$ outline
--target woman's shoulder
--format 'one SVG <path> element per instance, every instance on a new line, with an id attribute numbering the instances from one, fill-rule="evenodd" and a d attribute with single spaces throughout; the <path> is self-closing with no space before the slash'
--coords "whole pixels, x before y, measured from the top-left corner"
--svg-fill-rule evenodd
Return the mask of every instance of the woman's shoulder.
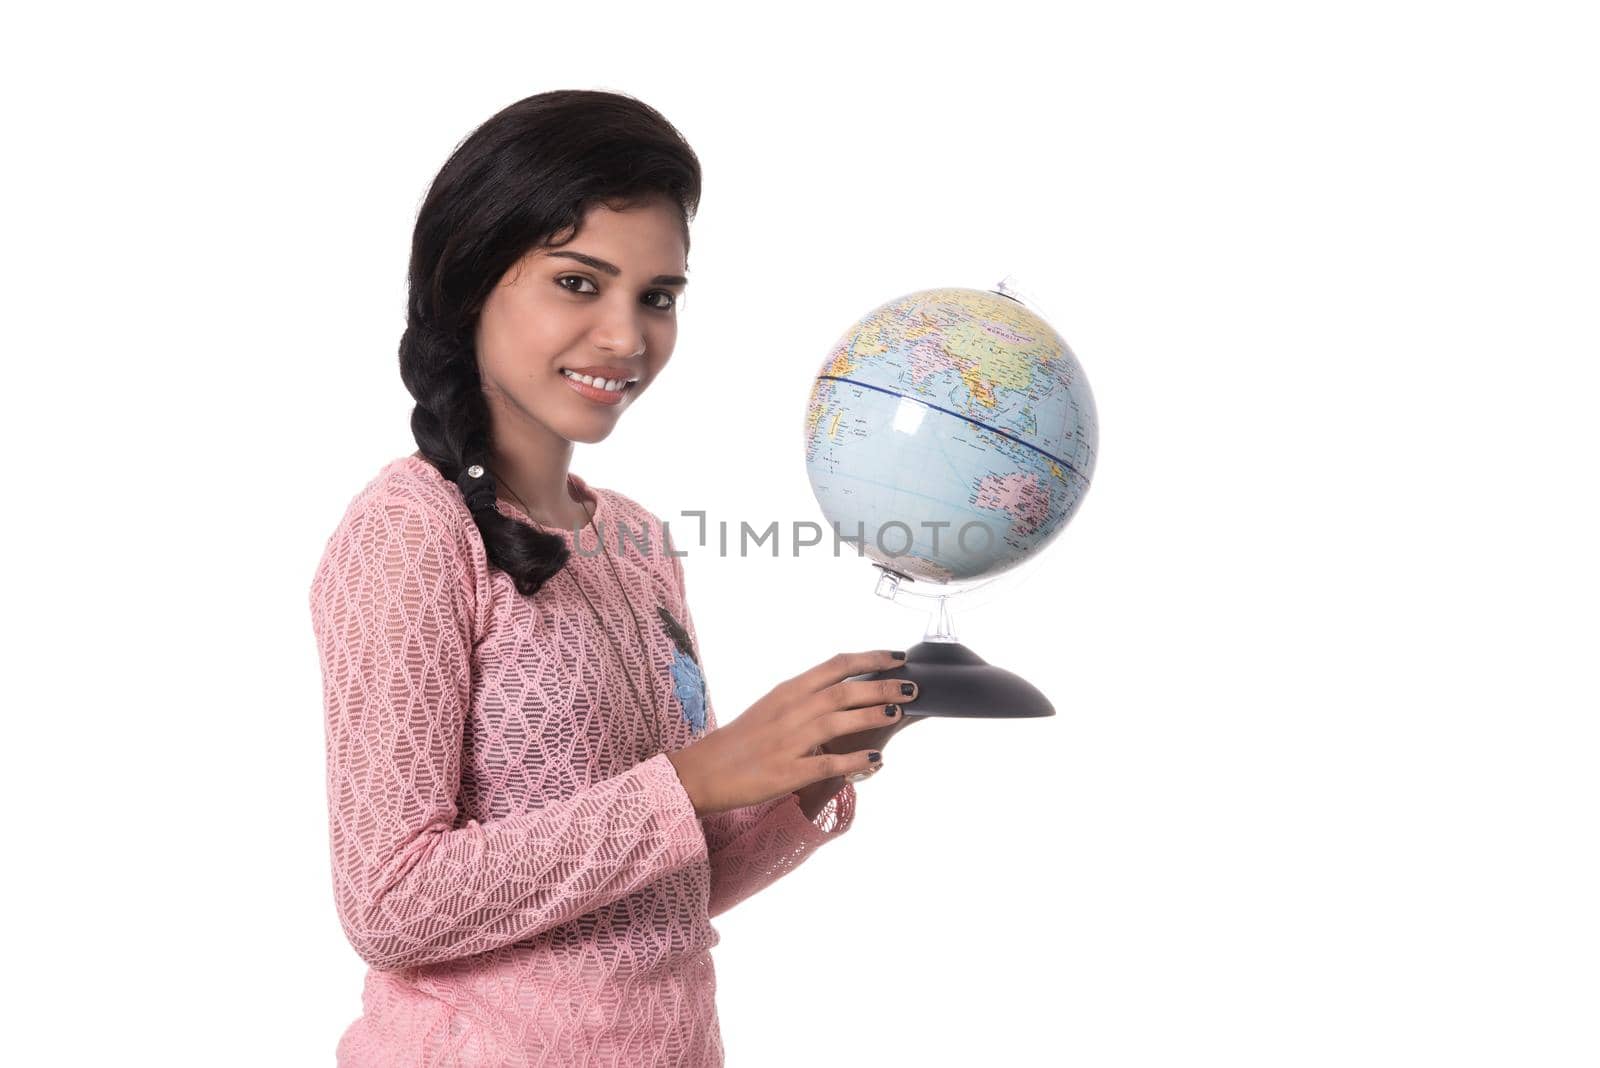
<path id="1" fill-rule="evenodd" d="M 400 580 L 417 589 L 431 588 L 440 572 L 454 574 L 465 606 L 476 602 L 481 563 L 463 526 L 472 520 L 458 491 L 426 461 L 413 455 L 388 461 L 354 494 L 327 540 L 312 578 L 310 593 L 313 613 L 320 618 L 329 611 L 324 601 L 344 595 L 351 585 L 398 581 L 393 573 L 398 568 L 416 576 Z"/>
<path id="2" fill-rule="evenodd" d="M 442 533 L 459 531 L 471 517 L 457 488 L 446 480 L 429 462 L 413 453 L 385 462 L 351 498 L 336 528 L 329 538 L 331 542 L 353 528 L 370 524 L 385 512 L 400 513 L 413 517 L 415 522 Z M 465 548 L 464 539 L 452 539 L 458 541 Z"/>
<path id="3" fill-rule="evenodd" d="M 392 460 L 383 466 L 368 484 L 365 490 L 385 500 L 413 505 L 432 513 L 445 522 L 455 526 L 472 518 L 459 489 L 445 478 L 429 461 L 413 453 Z"/>

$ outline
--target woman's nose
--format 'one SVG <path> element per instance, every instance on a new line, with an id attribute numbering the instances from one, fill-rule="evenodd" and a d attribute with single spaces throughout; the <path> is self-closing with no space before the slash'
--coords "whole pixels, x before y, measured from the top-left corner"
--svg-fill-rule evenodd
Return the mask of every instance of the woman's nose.
<path id="1" fill-rule="evenodd" d="M 642 353 L 645 347 L 644 332 L 638 320 L 638 311 L 612 311 L 605 316 L 595 329 L 594 335 L 597 346 L 622 358 L 632 358 Z"/>

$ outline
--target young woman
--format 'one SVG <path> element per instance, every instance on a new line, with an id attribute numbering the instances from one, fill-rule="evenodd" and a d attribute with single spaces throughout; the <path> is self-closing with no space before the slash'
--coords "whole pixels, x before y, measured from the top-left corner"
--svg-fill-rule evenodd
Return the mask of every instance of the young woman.
<path id="1" fill-rule="evenodd" d="M 708 920 L 769 885 L 852 824 L 856 781 L 877 769 L 887 738 L 911 721 L 899 708 L 916 697 L 912 684 L 850 678 L 893 669 L 904 654 L 879 651 L 840 654 L 781 683 L 728 725 L 719 727 L 706 691 L 680 563 L 658 518 L 623 493 L 590 485 L 569 470 L 575 442 L 601 442 L 665 369 L 674 346 L 701 177 L 696 155 L 661 114 L 627 95 L 561 90 L 528 98 L 495 115 L 459 145 L 431 186 L 415 225 L 399 371 L 413 398 L 414 453 L 391 461 L 355 496 L 328 542 L 309 594 L 324 680 L 332 866 L 338 915 L 351 944 L 368 964 L 361 1015 L 339 1040 L 339 1065 L 721 1065 L 711 949 L 720 939 Z"/>

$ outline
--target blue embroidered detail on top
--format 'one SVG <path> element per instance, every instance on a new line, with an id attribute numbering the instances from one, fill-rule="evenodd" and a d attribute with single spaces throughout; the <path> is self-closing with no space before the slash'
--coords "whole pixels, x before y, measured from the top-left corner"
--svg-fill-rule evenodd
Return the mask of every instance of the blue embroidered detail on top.
<path id="1" fill-rule="evenodd" d="M 673 675 L 675 692 L 680 704 L 684 718 L 696 736 L 704 732 L 706 721 L 705 691 L 703 677 L 695 661 L 678 649 L 674 649 Z"/>
<path id="2" fill-rule="evenodd" d="M 665 606 L 658 605 L 658 617 L 664 629 L 673 640 L 674 646 L 672 671 L 675 691 L 683 716 L 696 737 L 704 732 L 706 723 L 706 697 L 704 679 L 687 629 L 676 620 Z"/>

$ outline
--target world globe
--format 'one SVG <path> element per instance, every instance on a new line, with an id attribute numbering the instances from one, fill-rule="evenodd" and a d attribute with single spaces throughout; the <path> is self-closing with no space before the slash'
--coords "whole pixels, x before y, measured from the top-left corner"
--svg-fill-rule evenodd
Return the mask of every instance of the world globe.
<path id="1" fill-rule="evenodd" d="M 994 289 L 936 288 L 912 292 L 879 305 L 846 330 L 828 354 L 811 390 L 805 421 L 805 462 L 813 493 L 837 537 L 897 576 L 946 585 L 1000 575 L 1052 541 L 1079 508 L 1093 476 L 1098 446 L 1097 410 L 1083 369 L 1061 336 L 1004 281 Z"/>

